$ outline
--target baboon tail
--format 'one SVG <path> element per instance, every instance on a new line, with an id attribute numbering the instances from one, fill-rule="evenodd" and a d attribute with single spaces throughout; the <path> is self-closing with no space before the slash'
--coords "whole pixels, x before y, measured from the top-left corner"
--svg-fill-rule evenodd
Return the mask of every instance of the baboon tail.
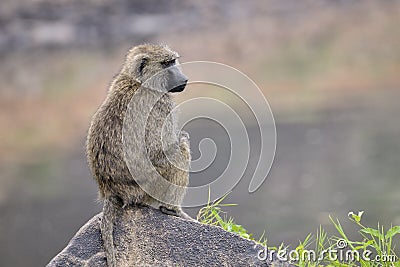
<path id="1" fill-rule="evenodd" d="M 101 233 L 105 250 L 107 261 L 107 267 L 117 267 L 115 251 L 114 244 L 114 240 L 113 231 L 116 215 L 116 208 L 112 202 L 112 201 L 107 198 L 105 198 L 103 206 L 103 217 L 101 223 Z"/>

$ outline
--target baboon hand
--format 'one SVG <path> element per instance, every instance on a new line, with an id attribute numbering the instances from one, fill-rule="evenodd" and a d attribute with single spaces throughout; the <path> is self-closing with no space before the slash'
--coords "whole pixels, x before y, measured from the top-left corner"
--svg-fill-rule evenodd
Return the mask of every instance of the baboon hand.
<path id="1" fill-rule="evenodd" d="M 187 132 L 183 131 L 181 131 L 180 134 L 180 145 L 181 149 L 185 151 L 189 151 L 190 149 L 190 143 L 189 134 Z"/>
<path id="2" fill-rule="evenodd" d="M 189 138 L 189 134 L 185 131 L 182 130 L 180 133 L 180 137 L 181 141 L 184 140 L 186 140 L 188 143 L 190 139 Z"/>

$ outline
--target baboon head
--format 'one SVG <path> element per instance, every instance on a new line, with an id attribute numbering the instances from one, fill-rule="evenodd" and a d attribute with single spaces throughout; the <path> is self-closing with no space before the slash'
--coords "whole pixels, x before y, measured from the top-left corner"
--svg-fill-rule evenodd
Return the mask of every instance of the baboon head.
<path id="1" fill-rule="evenodd" d="M 147 45 L 140 45 L 132 48 L 129 52 L 127 56 L 123 71 L 144 87 L 165 92 L 179 92 L 183 91 L 187 83 L 188 79 L 182 72 L 178 64 L 179 55 L 166 46 L 145 44 Z"/>

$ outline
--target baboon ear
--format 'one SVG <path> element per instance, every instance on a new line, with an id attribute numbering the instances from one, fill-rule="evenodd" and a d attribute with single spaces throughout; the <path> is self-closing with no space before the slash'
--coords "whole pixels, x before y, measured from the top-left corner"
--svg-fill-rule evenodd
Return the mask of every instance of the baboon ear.
<path id="1" fill-rule="evenodd" d="M 145 54 L 142 53 L 135 56 L 133 60 L 133 68 L 135 71 L 136 77 L 141 77 L 143 73 L 143 70 L 148 61 L 149 57 Z"/>

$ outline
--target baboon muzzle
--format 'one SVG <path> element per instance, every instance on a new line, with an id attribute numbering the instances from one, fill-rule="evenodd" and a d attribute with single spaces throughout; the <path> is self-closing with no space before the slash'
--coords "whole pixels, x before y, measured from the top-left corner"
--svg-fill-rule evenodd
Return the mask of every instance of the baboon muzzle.
<path id="1" fill-rule="evenodd" d="M 172 88 L 168 90 L 168 91 L 172 93 L 177 92 L 182 92 L 185 88 L 188 81 L 188 79 L 178 68 L 174 67 L 168 69 L 168 77 L 169 75 L 168 84 L 168 88 Z"/>
<path id="2" fill-rule="evenodd" d="M 178 92 L 182 92 L 186 86 L 187 82 L 187 81 L 188 80 L 184 81 L 184 83 L 175 87 L 170 90 L 168 91 L 172 93 Z"/>

